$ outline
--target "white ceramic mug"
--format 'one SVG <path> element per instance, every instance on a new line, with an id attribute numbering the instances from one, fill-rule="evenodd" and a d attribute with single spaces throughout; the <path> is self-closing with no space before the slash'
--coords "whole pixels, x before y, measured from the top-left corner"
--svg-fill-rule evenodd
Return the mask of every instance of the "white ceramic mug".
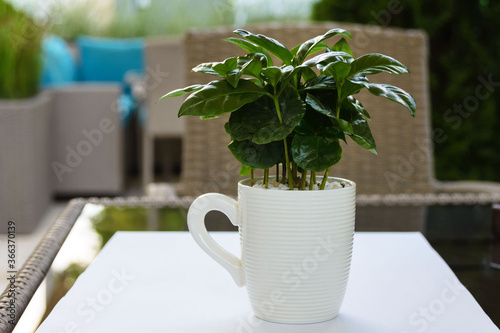
<path id="1" fill-rule="evenodd" d="M 356 186 L 354 182 L 345 179 L 331 178 L 349 185 L 343 188 L 320 191 L 284 191 L 249 187 L 249 180 L 244 180 L 238 183 L 238 202 L 225 195 L 213 193 L 202 195 L 193 202 L 188 213 L 188 224 L 190 232 L 200 247 L 230 272 L 236 283 L 240 286 L 246 285 L 253 309 L 257 317 L 274 322 L 296 324 L 322 322 L 337 316 L 345 294 L 350 267 L 354 231 Z M 204 224 L 204 216 L 211 210 L 217 210 L 226 214 L 232 223 L 239 227 L 242 251 L 241 259 L 228 252 L 216 243 L 209 235 Z"/>

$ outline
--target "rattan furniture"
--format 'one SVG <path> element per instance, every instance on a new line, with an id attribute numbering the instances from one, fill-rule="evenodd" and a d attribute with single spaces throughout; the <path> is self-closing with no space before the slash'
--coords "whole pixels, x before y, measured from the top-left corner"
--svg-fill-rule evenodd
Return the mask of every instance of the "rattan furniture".
<path id="1" fill-rule="evenodd" d="M 183 100 L 182 98 L 165 100 L 160 103 L 156 101 L 168 91 L 173 90 L 185 83 L 185 57 L 183 39 L 147 38 L 145 48 L 145 73 L 141 83 L 135 87 L 143 90 L 145 97 L 143 104 L 144 109 L 139 112 L 144 115 L 142 119 L 142 181 L 144 187 L 154 180 L 153 168 L 155 159 L 155 139 L 159 138 L 166 139 L 181 139 L 185 130 L 184 126 L 185 118 L 177 118 L 177 112 Z M 174 148 L 164 153 L 167 157 L 165 163 L 166 168 L 171 170 L 176 159 L 180 159 Z M 175 140 L 170 140 L 170 148 L 175 147 Z"/>
<path id="2" fill-rule="evenodd" d="M 86 83 L 74 84 L 57 87 L 50 90 L 53 99 L 51 125 L 51 154 L 50 173 L 55 194 L 59 196 L 92 195 L 116 195 L 121 193 L 124 187 L 125 179 L 124 154 L 124 131 L 121 125 L 118 107 L 118 100 L 122 90 L 118 83 L 106 83 L 100 82 Z"/>
<path id="3" fill-rule="evenodd" d="M 359 98 L 373 118 L 370 124 L 378 149 L 378 156 L 369 153 L 350 140 L 344 150 L 342 161 L 331 169 L 331 175 L 353 180 L 357 183 L 358 205 L 356 225 L 359 230 L 422 230 L 426 214 L 425 206 L 433 204 L 488 203 L 500 200 L 500 184 L 480 182 L 456 182 L 448 183 L 436 181 L 434 173 L 433 146 L 445 138 L 438 129 L 431 130 L 428 72 L 428 39 L 423 31 L 329 22 L 331 23 L 299 23 L 291 25 L 260 25 L 247 27 L 252 33 L 260 33 L 278 40 L 290 48 L 314 36 L 321 35 L 330 29 L 340 27 L 352 32 L 353 39 L 350 43 L 355 57 L 365 53 L 378 52 L 394 57 L 406 65 L 411 73 L 403 76 L 380 75 L 378 81 L 399 86 L 413 95 L 417 104 L 416 118 L 412 119 L 406 110 L 399 105 L 363 92 Z M 159 195 L 165 197 L 176 195 L 196 196 L 208 192 L 218 192 L 230 195 L 236 195 L 239 165 L 226 147 L 230 140 L 222 125 L 229 119 L 227 115 L 214 120 L 201 120 L 196 117 L 186 117 L 186 126 L 183 141 L 181 182 L 173 187 L 167 184 L 151 184 L 148 189 L 149 195 Z M 244 51 L 222 39 L 234 35 L 229 27 L 208 31 L 195 31 L 185 37 L 187 84 L 207 83 L 210 78 L 200 73 L 190 72 L 190 69 L 203 62 L 220 61 L 228 57 L 244 53 Z"/>

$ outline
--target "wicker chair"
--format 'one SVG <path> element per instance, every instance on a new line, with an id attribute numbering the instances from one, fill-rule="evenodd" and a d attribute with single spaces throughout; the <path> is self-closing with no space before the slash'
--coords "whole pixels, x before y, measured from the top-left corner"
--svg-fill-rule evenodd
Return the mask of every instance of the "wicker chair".
<path id="1" fill-rule="evenodd" d="M 247 28 L 254 33 L 260 33 L 275 38 L 291 48 L 304 41 L 336 27 L 342 27 L 354 35 L 350 45 L 356 57 L 362 54 L 376 52 L 383 53 L 398 59 L 410 69 L 411 74 L 400 76 L 382 74 L 377 77 L 377 81 L 398 86 L 413 94 L 417 104 L 416 116 L 414 120 L 403 107 L 365 92 L 358 97 L 373 117 L 370 125 L 377 144 L 379 155 L 371 154 L 350 140 L 345 148 L 342 161 L 332 168 L 331 174 L 356 181 L 358 188 L 357 230 L 423 230 L 426 213 L 426 206 L 431 204 L 486 203 L 500 200 L 500 184 L 469 182 L 442 183 L 435 180 L 433 168 L 433 141 L 442 139 L 440 132 L 431 130 L 428 72 L 428 40 L 424 32 L 417 30 L 406 30 L 330 22 L 330 23 L 282 25 L 260 25 Z M 193 117 L 187 117 L 185 135 L 183 141 L 183 163 L 180 183 L 176 188 L 177 194 L 193 196 L 214 191 L 236 196 L 239 165 L 226 147 L 230 140 L 222 127 L 229 117 L 227 115 L 218 119 L 206 121 Z M 207 75 L 188 71 L 201 62 L 217 61 L 245 52 L 230 43 L 221 40 L 233 35 L 232 29 L 222 28 L 207 32 L 196 31 L 187 35 L 185 41 L 187 74 L 187 84 L 207 83 Z M 150 187 L 150 194 L 159 196 L 166 188 L 158 185 Z"/>
<path id="2" fill-rule="evenodd" d="M 142 158 L 142 180 L 144 186 L 150 183 L 153 179 L 153 173 L 155 138 L 174 139 L 181 139 L 185 130 L 184 128 L 185 118 L 177 118 L 177 112 L 183 102 L 183 98 L 168 99 L 159 103 L 155 102 L 167 91 L 176 89 L 184 84 L 185 78 L 185 61 L 183 41 L 180 39 L 169 39 L 163 38 L 149 38 L 146 40 L 145 61 L 146 74 L 141 83 L 146 97 L 144 103 L 145 111 L 147 115 L 143 125 Z M 166 164 L 172 164 L 173 152 L 167 152 L 169 159 Z"/>

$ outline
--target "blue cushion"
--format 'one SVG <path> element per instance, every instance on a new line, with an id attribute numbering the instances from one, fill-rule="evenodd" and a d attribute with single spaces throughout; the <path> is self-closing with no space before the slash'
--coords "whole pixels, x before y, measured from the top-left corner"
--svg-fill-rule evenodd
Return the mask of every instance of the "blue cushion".
<path id="1" fill-rule="evenodd" d="M 140 38 L 124 39 L 105 38 L 85 36 L 80 36 L 76 42 L 80 51 L 80 58 L 79 79 L 82 81 L 108 81 L 123 82 L 124 75 L 127 71 L 131 70 L 143 72 L 143 61 L 144 39 Z"/>
<path id="2" fill-rule="evenodd" d="M 42 44 L 42 74 L 40 82 L 42 87 L 46 87 L 56 85 L 61 85 L 69 83 L 76 79 L 76 68 L 73 56 L 67 44 L 63 38 L 53 35 L 51 35 L 43 39 Z"/>

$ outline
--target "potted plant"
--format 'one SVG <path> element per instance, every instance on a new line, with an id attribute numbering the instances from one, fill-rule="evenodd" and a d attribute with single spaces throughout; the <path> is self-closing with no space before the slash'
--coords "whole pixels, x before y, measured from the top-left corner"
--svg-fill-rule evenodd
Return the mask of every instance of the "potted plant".
<path id="1" fill-rule="evenodd" d="M 0 217 L 1 221 L 15 220 L 17 232 L 30 232 L 36 225 L 50 202 L 51 196 L 51 188 L 49 180 L 49 143 L 50 133 L 49 128 L 50 96 L 38 93 L 41 68 L 41 42 L 44 29 L 25 14 L 4 1 L 0 0 L 0 60 L 0 138 Z"/>
<path id="2" fill-rule="evenodd" d="M 346 179 L 330 177 L 331 169 L 342 157 L 342 143 L 348 138 L 375 154 L 376 145 L 369 126 L 370 116 L 364 107 L 354 96 L 363 89 L 400 104 L 408 109 L 413 116 L 415 112 L 415 102 L 411 95 L 395 86 L 370 82 L 367 77 L 378 73 L 406 74 L 409 70 L 397 60 L 383 54 L 365 54 L 355 59 L 345 38 L 352 38 L 348 30 L 334 29 L 301 44 L 290 50 L 272 38 L 239 29 L 234 32 L 241 37 L 225 39 L 248 51 L 247 55 L 228 58 L 223 61 L 199 64 L 193 71 L 214 75 L 218 79 L 203 85 L 194 85 L 167 93 L 163 99 L 191 93 L 179 109 L 179 116 L 191 115 L 208 119 L 231 113 L 225 129 L 231 139 L 229 149 L 242 165 L 241 173 L 251 176 L 238 184 L 238 202 L 219 194 L 204 194 L 194 201 L 188 213 L 189 229 L 200 246 L 229 271 L 238 284 L 247 286 L 252 306 L 257 316 L 268 321 L 287 323 L 314 323 L 334 318 L 338 313 L 347 284 L 353 240 L 356 184 Z M 242 247 L 242 259 L 237 258 L 220 247 L 210 238 L 204 226 L 204 215 L 211 210 L 221 210 L 240 228 Z M 264 169 L 264 177 L 258 179 L 253 176 L 256 169 Z M 334 45 L 327 44 L 326 40 L 335 36 L 342 37 Z M 274 176 L 269 176 L 271 168 L 277 168 Z"/>

